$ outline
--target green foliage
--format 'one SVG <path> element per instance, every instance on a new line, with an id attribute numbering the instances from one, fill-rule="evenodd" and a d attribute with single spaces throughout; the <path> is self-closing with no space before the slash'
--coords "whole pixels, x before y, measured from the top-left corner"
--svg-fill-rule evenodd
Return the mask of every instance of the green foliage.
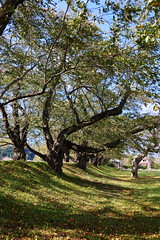
<path id="1" fill-rule="evenodd" d="M 2 55 L 0 60 L 2 81 L 0 89 L 1 103 L 7 105 L 6 110 L 11 128 L 15 129 L 14 109 L 11 102 L 16 100 L 18 107 L 18 121 L 20 134 L 26 122 L 30 122 L 28 139 L 44 141 L 43 132 L 43 114 L 44 104 L 50 91 L 53 91 L 49 109 L 48 124 L 54 140 L 67 127 L 86 121 L 94 115 L 113 108 L 117 107 L 125 92 L 131 93 L 124 107 L 123 118 L 111 117 L 107 120 L 81 130 L 69 137 L 78 142 L 86 139 L 93 145 L 100 145 L 105 142 L 114 140 L 119 137 L 126 138 L 125 130 L 132 128 L 134 120 L 139 118 L 141 105 L 156 102 L 158 95 L 157 87 L 159 79 L 158 58 L 158 47 L 157 43 L 159 36 L 157 13 L 158 4 L 141 0 L 139 1 L 106 1 L 103 7 L 98 6 L 100 10 L 112 16 L 109 22 L 108 34 L 104 34 L 97 22 L 106 22 L 102 17 L 98 17 L 90 8 L 88 4 L 81 1 L 66 1 L 65 11 L 58 11 L 56 2 L 50 1 L 25 1 L 15 12 L 10 26 L 2 38 Z M 111 151 L 107 154 L 121 157 L 126 145 L 122 143 L 120 147 L 115 152 Z M 129 146 L 132 139 L 127 135 Z M 92 1 L 99 5 L 100 1 Z M 137 124 L 142 123 L 135 120 Z M 1 134 L 6 134 L 7 130 Z"/>
<path id="2" fill-rule="evenodd" d="M 160 162 L 154 162 L 153 167 L 153 169 L 160 169 Z"/>

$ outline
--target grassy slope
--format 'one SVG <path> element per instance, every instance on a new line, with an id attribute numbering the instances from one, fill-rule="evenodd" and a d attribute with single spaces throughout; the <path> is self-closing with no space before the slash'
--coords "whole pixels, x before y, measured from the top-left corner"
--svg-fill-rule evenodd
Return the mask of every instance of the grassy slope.
<path id="1" fill-rule="evenodd" d="M 56 176 L 44 163 L 21 162 L 0 162 L 0 239 L 92 239 L 138 239 L 160 239 L 159 229 L 160 225 L 160 184 L 160 172 L 140 172 L 140 179 L 131 179 L 128 171 L 119 171 L 111 168 L 103 167 L 96 168 L 92 166 L 88 167 L 86 172 L 82 171 L 71 164 L 65 164 L 64 171 L 64 175 L 60 177 Z"/>

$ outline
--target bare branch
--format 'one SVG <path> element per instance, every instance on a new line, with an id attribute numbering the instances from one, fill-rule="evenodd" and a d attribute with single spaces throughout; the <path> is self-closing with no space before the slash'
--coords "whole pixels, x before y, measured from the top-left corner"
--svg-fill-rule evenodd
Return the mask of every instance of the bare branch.
<path id="1" fill-rule="evenodd" d="M 92 107 L 92 105 L 87 95 L 86 93 L 85 95 L 85 93 L 82 88 L 83 95 L 84 95 L 87 101 L 90 108 L 95 115 L 96 113 L 94 109 L 94 107 Z"/>
<path id="2" fill-rule="evenodd" d="M 39 96 L 43 94 L 48 93 L 46 90 L 47 87 L 50 82 L 55 78 L 68 71 L 71 70 L 75 69 L 75 67 L 73 67 L 69 69 L 65 69 L 51 77 L 45 85 L 44 85 L 42 90 L 35 93 L 23 95 L 15 97 L 12 98 L 7 101 L 0 104 L 4 106 L 6 105 L 20 99 L 23 99 L 32 97 Z M 12 85 L 19 81 L 20 80 L 22 80 L 22 78 L 18 79 L 17 79 L 12 82 L 13 83 Z"/>
<path id="3" fill-rule="evenodd" d="M 10 125 L 8 120 L 8 116 L 6 111 L 3 105 L 1 103 L 0 105 L 0 109 L 2 113 L 3 121 L 5 127 L 8 135 L 11 140 L 13 141 L 13 136 L 15 136 L 14 132 L 11 130 Z"/>
<path id="4" fill-rule="evenodd" d="M 20 99 L 23 99 L 37 96 L 44 94 L 45 93 L 43 90 L 32 94 L 22 95 L 24 96 L 18 96 L 11 99 L 3 103 L 0 104 L 4 106 L 6 105 Z"/>

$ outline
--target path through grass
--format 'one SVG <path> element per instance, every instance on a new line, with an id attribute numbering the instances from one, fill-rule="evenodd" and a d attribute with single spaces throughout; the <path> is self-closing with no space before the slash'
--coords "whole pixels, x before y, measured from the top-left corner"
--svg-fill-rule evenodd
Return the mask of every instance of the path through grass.
<path id="1" fill-rule="evenodd" d="M 140 179 L 131 179 L 129 171 L 121 171 L 106 167 L 97 167 L 89 166 L 85 172 L 77 168 L 71 164 L 65 164 L 64 171 L 64 175 L 60 177 L 55 175 L 48 167 L 45 163 L 36 163 L 20 161 L 21 162 L 0 162 L 0 239 L 13 240 L 21 239 L 25 240 L 48 239 L 69 239 L 73 240 L 80 239 L 100 240 L 111 239 L 160 239 L 160 172 L 140 172 Z"/>

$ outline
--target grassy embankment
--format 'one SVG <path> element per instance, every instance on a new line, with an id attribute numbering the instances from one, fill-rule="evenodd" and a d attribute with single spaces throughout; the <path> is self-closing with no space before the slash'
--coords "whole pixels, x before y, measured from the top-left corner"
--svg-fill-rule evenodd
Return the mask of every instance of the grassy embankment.
<path id="1" fill-rule="evenodd" d="M 63 176 L 59 177 L 52 172 L 45 163 L 36 163 L 19 161 L 21 162 L 0 162 L 0 239 L 4 239 L 8 240 L 15 239 L 34 239 L 89 239 L 93 240 L 114 239 L 160 239 L 160 206 L 160 172 L 140 172 L 140 179 L 131 179 L 129 171 L 119 171 L 112 168 L 104 167 L 97 167 L 89 166 L 85 173 L 71 164 L 65 164 Z"/>

